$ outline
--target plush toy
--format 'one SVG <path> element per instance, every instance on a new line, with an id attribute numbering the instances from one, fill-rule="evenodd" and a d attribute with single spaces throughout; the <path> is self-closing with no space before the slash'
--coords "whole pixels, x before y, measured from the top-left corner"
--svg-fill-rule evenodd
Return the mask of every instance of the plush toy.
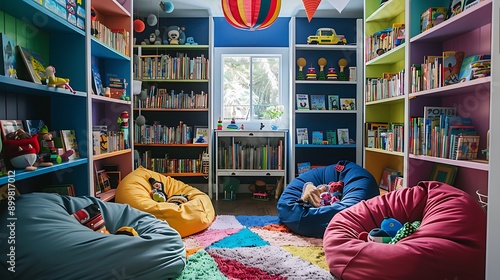
<path id="1" fill-rule="evenodd" d="M 70 79 L 57 77 L 55 75 L 56 71 L 54 66 L 48 66 L 45 70 L 45 76 L 43 79 L 47 81 L 47 85 L 53 87 L 59 87 L 68 89 L 71 93 L 76 93 L 71 87 L 69 84 Z"/>
<path id="2" fill-rule="evenodd" d="M 175 25 L 173 26 L 167 27 L 163 35 L 163 44 L 169 44 L 184 45 L 186 41 L 186 36 L 184 32 L 185 31 L 185 27 L 184 26 L 180 27 Z"/>
<path id="3" fill-rule="evenodd" d="M 199 44 L 195 42 L 193 37 L 187 37 L 186 39 L 186 43 L 184 44 L 189 45 L 197 45 Z"/>
<path id="4" fill-rule="evenodd" d="M 153 33 L 150 34 L 149 38 L 143 40 L 143 42 L 141 42 L 141 45 L 161 45 L 162 41 L 160 36 L 161 34 L 160 30 L 156 29 Z"/>
<path id="5" fill-rule="evenodd" d="M 11 133 L 7 135 L 3 143 L 4 145 L 5 153 L 10 162 L 14 168 L 23 169 L 27 171 L 32 171 L 38 169 L 34 166 L 36 162 L 40 148 L 37 134 L 31 135 L 25 132 L 21 129 L 19 129 L 15 132 Z"/>

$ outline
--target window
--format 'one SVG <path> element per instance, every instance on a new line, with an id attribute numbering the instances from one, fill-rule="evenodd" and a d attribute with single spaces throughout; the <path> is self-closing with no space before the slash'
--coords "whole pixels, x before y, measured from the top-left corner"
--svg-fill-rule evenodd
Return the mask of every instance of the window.
<path id="1" fill-rule="evenodd" d="M 237 122 L 246 121 L 252 121 L 269 120 L 266 110 L 271 107 L 281 105 L 281 91 L 282 55 L 276 54 L 226 54 L 222 56 L 221 68 L 222 78 L 222 106 L 221 111 L 223 120 L 231 120 L 233 117 Z"/>

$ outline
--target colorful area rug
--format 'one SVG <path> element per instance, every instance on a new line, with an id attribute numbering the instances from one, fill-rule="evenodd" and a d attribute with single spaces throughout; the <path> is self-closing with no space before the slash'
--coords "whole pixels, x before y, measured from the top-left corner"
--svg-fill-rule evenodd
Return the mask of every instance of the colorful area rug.
<path id="1" fill-rule="evenodd" d="M 202 232 L 183 239 L 187 253 L 187 265 L 181 276 L 176 279 L 208 279 L 212 280 L 223 279 L 336 279 L 329 273 L 322 245 L 322 239 L 299 236 L 291 232 L 283 225 L 279 223 L 278 216 L 243 216 L 219 215 L 208 229 Z"/>

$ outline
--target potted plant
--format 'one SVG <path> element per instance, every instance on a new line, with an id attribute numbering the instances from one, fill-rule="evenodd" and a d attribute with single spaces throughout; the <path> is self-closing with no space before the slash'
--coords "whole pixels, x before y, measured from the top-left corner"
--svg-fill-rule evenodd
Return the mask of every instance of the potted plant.
<path id="1" fill-rule="evenodd" d="M 271 121 L 271 126 L 272 130 L 277 130 L 279 127 L 279 123 L 284 113 L 284 107 L 283 105 L 280 105 L 276 106 L 271 106 L 266 110 L 266 114 L 267 116 Z"/>

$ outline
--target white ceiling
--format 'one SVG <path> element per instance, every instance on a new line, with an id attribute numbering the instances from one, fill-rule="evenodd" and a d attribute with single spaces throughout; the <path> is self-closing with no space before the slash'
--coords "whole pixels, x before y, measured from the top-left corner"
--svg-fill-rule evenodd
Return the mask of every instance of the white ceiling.
<path id="1" fill-rule="evenodd" d="M 159 9 L 160 0 L 134 0 L 134 16 L 146 17 L 152 13 L 161 17 L 203 17 L 207 16 L 222 17 L 223 13 L 221 7 L 221 0 L 170 0 L 174 5 L 174 11 L 171 13 L 165 13 Z M 326 0 L 322 0 L 313 17 L 326 17 L 363 18 L 363 0 L 350 0 L 341 14 Z M 282 0 L 279 17 L 304 17 L 306 16 L 302 0 Z"/>

